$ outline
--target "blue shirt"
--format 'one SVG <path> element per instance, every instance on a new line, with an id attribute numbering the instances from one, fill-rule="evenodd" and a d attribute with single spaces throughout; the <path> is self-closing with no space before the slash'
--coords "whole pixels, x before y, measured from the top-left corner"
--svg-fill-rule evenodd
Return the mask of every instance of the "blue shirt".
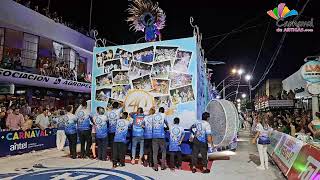
<path id="1" fill-rule="evenodd" d="M 76 111 L 76 115 L 78 119 L 78 129 L 81 130 L 79 131 L 90 130 L 91 126 L 90 125 L 90 112 L 86 109 L 80 109 L 77 113 Z"/>
<path id="2" fill-rule="evenodd" d="M 146 116 L 144 119 L 144 127 L 145 125 L 144 134 L 144 139 L 152 139 L 153 125 L 153 121 L 154 115 L 148 115 L 150 116 Z"/>
<path id="3" fill-rule="evenodd" d="M 132 128 L 133 134 L 132 133 L 133 137 L 142 137 L 144 134 L 144 129 L 142 127 L 145 115 L 143 114 L 134 114 L 131 116 L 133 119 L 133 130 Z"/>
<path id="4" fill-rule="evenodd" d="M 77 118 L 74 114 L 70 113 L 68 113 L 61 118 L 64 118 L 64 122 L 66 122 L 65 127 L 65 133 L 68 134 L 76 134 L 77 132 Z"/>
<path id="5" fill-rule="evenodd" d="M 57 125 L 57 129 L 60 130 L 64 130 L 65 128 L 66 123 L 65 118 L 62 117 L 64 116 L 59 116 L 61 117 L 53 117 L 52 119 L 53 123 Z"/>
<path id="6" fill-rule="evenodd" d="M 114 138 L 114 142 L 124 142 L 125 144 L 127 135 L 128 131 L 128 128 L 132 123 L 133 122 L 125 119 L 119 119 L 117 122 L 116 130 Z"/>
<path id="7" fill-rule="evenodd" d="M 96 125 L 96 138 L 104 138 L 108 136 L 108 126 L 107 122 L 108 120 L 106 116 L 107 115 L 98 115 L 94 116 L 94 121 Z"/>
<path id="8" fill-rule="evenodd" d="M 208 135 L 211 135 L 212 134 L 211 130 L 211 126 L 210 125 L 207 121 L 201 120 L 198 121 L 194 124 L 193 124 L 191 128 L 192 128 L 192 132 L 194 133 L 195 138 L 197 138 L 200 142 L 207 143 L 207 139 Z"/>
<path id="9" fill-rule="evenodd" d="M 163 113 L 159 113 L 155 115 L 154 114 L 153 123 L 153 138 L 157 138 L 164 139 L 165 137 L 164 124 L 166 123 L 167 125 L 166 115 Z"/>
<path id="10" fill-rule="evenodd" d="M 185 133 L 184 132 L 184 128 L 180 127 L 182 126 L 177 125 L 173 125 L 170 129 L 170 136 L 169 147 L 169 151 L 181 151 L 180 144 Z"/>
<path id="11" fill-rule="evenodd" d="M 118 109 L 114 109 L 109 112 L 106 113 L 109 123 L 109 133 L 115 133 L 116 130 L 117 120 L 120 119 L 120 115 L 122 111 L 122 108 Z"/>

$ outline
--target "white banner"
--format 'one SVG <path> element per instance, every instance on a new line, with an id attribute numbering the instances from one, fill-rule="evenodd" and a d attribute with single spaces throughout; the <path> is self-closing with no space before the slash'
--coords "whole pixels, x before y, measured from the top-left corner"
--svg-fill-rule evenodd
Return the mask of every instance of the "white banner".
<path id="1" fill-rule="evenodd" d="M 68 80 L 51 77 L 34 74 L 16 71 L 11 70 L 3 69 L 0 68 L 0 82 L 9 82 L 11 83 L 24 85 L 42 87 L 60 89 L 67 90 L 65 91 L 79 92 L 90 93 L 91 89 L 91 84 L 87 83 Z"/>

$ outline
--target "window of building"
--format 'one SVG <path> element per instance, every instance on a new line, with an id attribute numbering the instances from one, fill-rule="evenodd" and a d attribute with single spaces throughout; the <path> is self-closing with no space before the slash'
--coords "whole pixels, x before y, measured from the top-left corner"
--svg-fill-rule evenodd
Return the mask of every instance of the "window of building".
<path id="1" fill-rule="evenodd" d="M 23 46 L 23 33 L 21 32 L 9 29 L 6 28 L 4 31 L 4 45 L 3 56 L 8 59 L 6 60 L 10 63 L 14 63 L 13 62 L 14 57 L 18 55 L 18 54 L 21 55 L 21 53 Z"/>
<path id="2" fill-rule="evenodd" d="M 22 65 L 28 67 L 35 68 L 36 66 L 38 51 L 38 49 L 39 37 L 37 36 L 25 33 L 24 34 L 23 39 L 23 43 L 22 58 Z"/>

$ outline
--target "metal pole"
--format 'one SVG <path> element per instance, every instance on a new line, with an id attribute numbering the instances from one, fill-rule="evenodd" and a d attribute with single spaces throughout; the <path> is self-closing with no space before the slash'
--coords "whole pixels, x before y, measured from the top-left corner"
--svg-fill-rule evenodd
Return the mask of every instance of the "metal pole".
<path id="1" fill-rule="evenodd" d="M 249 100 L 251 103 L 251 83 L 249 79 L 248 83 L 249 81 Z"/>
<path id="2" fill-rule="evenodd" d="M 222 83 L 223 87 L 223 99 L 225 99 L 225 81 L 224 79 Z"/>
<path id="3" fill-rule="evenodd" d="M 90 12 L 89 23 L 89 34 L 91 30 L 91 26 L 92 12 L 92 6 L 93 0 L 91 0 L 90 8 Z"/>
<path id="4" fill-rule="evenodd" d="M 48 0 L 48 2 L 47 9 L 49 13 L 50 11 L 49 12 L 51 0 Z"/>

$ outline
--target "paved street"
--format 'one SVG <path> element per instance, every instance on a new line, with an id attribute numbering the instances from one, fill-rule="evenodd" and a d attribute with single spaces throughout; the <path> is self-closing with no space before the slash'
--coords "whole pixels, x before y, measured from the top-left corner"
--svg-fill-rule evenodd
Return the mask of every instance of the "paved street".
<path id="1" fill-rule="evenodd" d="M 258 152 L 255 146 L 249 143 L 249 135 L 245 132 L 241 132 L 239 142 L 239 148 L 235 153 L 231 152 L 218 153 L 216 156 L 229 155 L 231 160 L 215 160 L 213 163 L 210 174 L 203 174 L 199 173 L 193 174 L 189 171 L 177 170 L 173 172 L 169 170 L 156 172 L 149 168 L 142 167 L 141 165 L 134 165 L 128 164 L 122 168 L 117 168 L 118 171 L 109 172 L 109 174 L 121 177 L 121 173 L 126 172 L 137 175 L 143 178 L 148 179 L 212 179 L 235 179 L 242 180 L 250 179 L 269 180 L 284 179 L 276 166 L 270 166 L 270 169 L 265 171 L 257 170 L 256 167 L 259 162 Z M 66 156 L 65 152 L 59 152 L 54 149 L 21 155 L 3 158 L 0 159 L 0 173 L 2 178 L 11 175 L 5 179 L 12 179 L 12 177 L 17 175 L 25 178 L 21 179 L 27 179 L 21 174 L 25 174 L 43 171 L 52 171 L 58 169 L 73 168 L 73 171 L 78 171 L 90 172 L 94 171 L 98 168 L 101 168 L 107 172 L 111 167 L 111 163 L 87 159 L 78 159 L 74 160 L 64 157 Z M 92 173 L 88 175 L 84 173 L 77 178 L 76 175 L 71 175 L 67 173 L 55 172 L 56 173 L 63 176 L 45 176 L 49 179 L 49 177 L 57 179 L 78 179 L 80 178 L 87 179 L 91 178 Z M 44 168 L 33 168 L 35 164 L 40 164 L 44 166 Z M 100 174 L 100 178 L 105 177 Z M 36 175 L 33 179 L 38 179 Z M 137 179 L 131 176 L 130 176 L 132 179 Z M 128 177 L 123 177 L 124 179 L 128 179 Z"/>

